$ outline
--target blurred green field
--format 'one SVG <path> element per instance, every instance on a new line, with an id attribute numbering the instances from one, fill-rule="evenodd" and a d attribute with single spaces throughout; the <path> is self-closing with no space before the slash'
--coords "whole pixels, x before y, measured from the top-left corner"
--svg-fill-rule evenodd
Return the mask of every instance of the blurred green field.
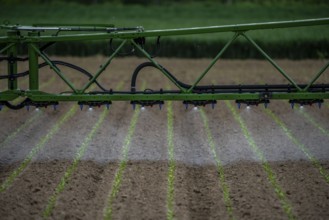
<path id="1" fill-rule="evenodd" d="M 13 24 L 56 23 L 64 24 L 67 23 L 97 23 L 114 24 L 119 27 L 143 26 L 146 30 L 187 27 L 233 24 L 256 22 L 291 20 L 313 18 L 329 17 L 329 4 L 303 4 L 299 3 L 287 4 L 267 4 L 263 5 L 252 3 L 244 3 L 227 5 L 210 2 L 192 2 L 183 4 L 142 5 L 104 4 L 85 5 L 73 3 L 56 3 L 35 5 L 31 4 L 2 5 L 0 9 L 0 22 L 8 21 Z M 311 54 L 305 54 L 295 58 L 312 57 L 328 57 L 327 53 L 329 30 L 329 26 L 323 26 L 319 27 L 297 28 L 287 30 L 283 29 L 278 30 L 256 31 L 249 33 L 253 38 L 269 49 L 275 49 L 279 46 L 297 47 L 302 43 L 309 47 L 318 46 L 317 51 Z M 225 34 L 199 35 L 182 37 L 164 38 L 163 42 L 169 45 L 169 48 L 177 48 L 180 44 L 185 53 L 176 52 L 170 55 L 170 50 L 164 49 L 164 56 L 188 56 L 203 57 L 212 56 L 213 52 L 207 52 L 209 47 L 220 47 L 232 34 L 229 33 Z M 105 53 L 99 47 L 86 47 L 85 51 L 80 55 L 86 55 L 98 53 Z M 65 45 L 64 49 L 52 50 L 56 53 L 60 52 L 65 53 L 73 53 Z M 240 40 L 235 46 L 242 50 L 246 43 Z M 288 58 L 293 58 L 298 54 L 292 55 L 287 54 Z"/>

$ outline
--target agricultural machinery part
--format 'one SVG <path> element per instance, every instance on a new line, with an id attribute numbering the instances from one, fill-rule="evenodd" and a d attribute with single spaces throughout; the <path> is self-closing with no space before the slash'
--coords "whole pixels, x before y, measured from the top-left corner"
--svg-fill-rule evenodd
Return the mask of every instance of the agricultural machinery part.
<path id="1" fill-rule="evenodd" d="M 271 100 L 288 100 L 292 107 L 297 103 L 302 106 L 316 104 L 320 107 L 324 100 L 329 98 L 329 84 L 315 84 L 329 66 L 328 61 L 307 84 L 298 84 L 250 37 L 249 32 L 260 30 L 277 29 L 313 26 L 322 26 L 328 28 L 329 18 L 245 24 L 158 30 L 146 30 L 142 27 L 123 28 L 110 25 L 60 25 L 50 24 L 26 26 L 22 25 L 0 25 L 1 31 L 7 34 L 0 36 L 0 62 L 7 62 L 7 73 L 0 73 L 0 80 L 7 80 L 7 87 L 0 90 L 0 111 L 4 105 L 15 110 L 32 106 L 37 108 L 51 106 L 56 109 L 60 102 L 76 101 L 82 110 L 85 105 L 90 108 L 104 106 L 108 108 L 114 101 L 130 101 L 133 107 L 137 105 L 144 107 L 158 105 L 160 110 L 166 100 L 182 101 L 186 108 L 191 105 L 196 107 L 210 105 L 214 108 L 218 100 L 235 100 L 239 108 L 243 104 L 248 106 L 263 104 L 266 108 Z M 185 35 L 222 33 L 225 32 L 232 33 L 230 40 L 224 45 L 206 68 L 191 85 L 180 81 L 162 65 L 156 61 L 155 56 L 159 50 L 161 38 L 172 36 Z M 286 80 L 287 84 L 243 85 L 198 85 L 224 53 L 238 38 L 245 38 Z M 111 54 L 95 73 L 91 73 L 77 65 L 57 60 L 51 60 L 46 53 L 47 49 L 58 42 L 77 42 L 90 41 L 108 41 L 112 52 Z M 107 88 L 99 79 L 115 57 L 134 53 L 137 52 L 149 61 L 138 65 L 132 75 L 130 91 L 117 91 Z M 146 67 L 154 68 L 171 82 L 176 89 L 161 89 L 162 84 L 150 86 L 160 86 L 156 89 L 138 90 L 136 84 L 139 72 Z M 39 87 L 40 83 L 39 76 L 42 68 L 47 66 L 51 68 L 67 86 L 66 92 L 52 93 L 42 91 Z M 63 67 L 75 70 L 88 78 L 88 82 L 79 89 L 70 80 L 67 74 L 60 68 Z M 150 53 L 145 48 L 148 38 L 156 38 L 156 49 Z M 19 90 L 18 81 L 20 77 L 28 77 L 29 85 L 27 90 Z M 18 64 L 28 61 L 28 70 L 18 73 Z M 117 47 L 113 45 L 114 40 L 121 42 Z M 25 99 L 17 104 L 16 100 Z M 98 90 L 94 89 L 90 86 L 97 86 Z M 131 48 L 126 52 L 126 46 Z"/>

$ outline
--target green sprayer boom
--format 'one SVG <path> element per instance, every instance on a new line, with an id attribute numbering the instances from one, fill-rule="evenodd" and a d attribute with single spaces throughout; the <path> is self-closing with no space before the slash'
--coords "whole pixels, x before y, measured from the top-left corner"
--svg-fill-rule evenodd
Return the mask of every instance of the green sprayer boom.
<path id="1" fill-rule="evenodd" d="M 328 29 L 329 18 L 316 19 L 231 25 L 158 30 L 146 30 L 142 27 L 124 28 L 119 28 L 112 25 L 69 25 L 44 24 L 30 26 L 12 25 L 1 25 L 2 32 L 7 34 L 0 37 L 0 61 L 7 62 L 7 73 L 1 73 L 0 80 L 8 80 L 8 87 L 0 92 L 0 109 L 4 105 L 12 109 L 19 109 L 26 106 L 45 107 L 49 105 L 57 106 L 59 102 L 70 101 L 78 102 L 82 107 L 86 105 L 91 106 L 109 105 L 114 101 L 129 101 L 134 105 L 151 106 L 157 104 L 161 107 L 165 100 L 180 100 L 187 106 L 191 104 L 197 106 L 210 104 L 214 106 L 217 100 L 236 100 L 237 104 L 257 105 L 263 103 L 266 108 L 271 99 L 280 99 L 289 100 L 292 106 L 296 103 L 302 105 L 306 105 L 316 103 L 320 106 L 325 99 L 329 99 L 329 84 L 320 83 L 315 84 L 328 68 L 329 61 L 320 69 L 307 84 L 298 84 L 250 37 L 249 32 L 259 30 L 313 26 L 321 26 Z M 146 39 L 152 37 L 157 37 L 157 44 L 160 44 L 160 37 L 184 35 L 221 33 L 220 32 L 232 33 L 231 37 L 196 80 L 190 85 L 180 81 L 162 65 L 156 61 L 152 55 L 145 49 Z M 207 75 L 209 71 L 237 38 L 244 38 L 287 80 L 287 84 L 243 85 L 199 85 L 200 81 Z M 90 73 L 81 67 L 62 61 L 54 61 L 49 58 L 46 51 L 50 46 L 59 42 L 88 41 L 101 41 L 108 40 L 111 46 L 114 39 L 120 42 L 119 46 L 113 49 L 113 52 L 95 73 Z M 122 53 L 127 45 L 133 47 L 132 51 L 137 51 L 149 61 L 138 66 L 133 73 L 131 83 L 131 89 L 127 91 L 117 91 L 105 88 L 102 82 L 97 81 L 111 63 L 114 58 Z M 175 90 L 137 90 L 136 83 L 139 72 L 146 67 L 154 67 L 173 83 Z M 68 90 L 57 94 L 45 92 L 39 89 L 39 69 L 47 65 L 67 84 Z M 73 69 L 89 77 L 88 82 L 80 88 L 76 87 L 62 70 L 61 66 Z M 18 89 L 18 78 L 26 76 L 30 79 L 27 91 Z M 18 65 L 23 62 L 28 62 L 28 71 L 18 72 Z M 99 91 L 89 91 L 94 84 L 98 86 Z M 18 104 L 13 104 L 14 99 L 25 98 Z M 18 51 L 23 51 L 24 57 L 18 55 Z"/>

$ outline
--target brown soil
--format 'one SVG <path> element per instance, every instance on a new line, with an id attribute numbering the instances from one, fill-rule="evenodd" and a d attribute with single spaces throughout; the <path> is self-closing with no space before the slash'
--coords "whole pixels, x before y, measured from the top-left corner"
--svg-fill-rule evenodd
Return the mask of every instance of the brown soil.
<path id="1" fill-rule="evenodd" d="M 168 168 L 167 111 L 166 106 L 160 111 L 157 106 L 140 112 L 134 135 L 132 137 L 118 193 L 112 203 L 112 219 L 167 219 Z M 175 102 L 173 106 L 174 118 L 174 156 L 175 160 L 174 185 L 174 219 L 230 219 L 224 199 L 224 193 L 213 151 L 211 149 L 199 110 L 186 110 L 180 102 Z M 122 148 L 129 130 L 130 122 L 134 112 L 128 102 L 114 103 L 102 124 L 95 134 L 64 189 L 58 196 L 50 219 L 102 219 L 122 158 Z M 250 146 L 239 125 L 224 102 L 219 102 L 214 110 L 208 106 L 204 109 L 209 121 L 209 125 L 216 147 L 215 152 L 222 165 L 232 207 L 233 217 L 237 219 L 288 219 L 280 200 L 264 169 L 260 160 Z M 48 202 L 67 169 L 71 166 L 77 151 L 97 121 L 103 109 L 95 109 L 91 112 L 85 109 L 67 120 L 38 152 L 21 174 L 17 176 L 8 189 L 0 193 L 0 219 L 41 219 Z M 247 110 L 243 108 L 238 110 L 258 148 L 264 155 L 269 164 L 278 183 L 292 208 L 293 215 L 299 219 L 329 219 L 329 184 L 305 154 L 263 110 L 263 106 Z M 72 104 L 63 103 L 56 112 L 49 108 L 38 112 L 25 110 L 0 112 L 0 184 L 5 181 L 60 118 L 71 108 Z M 315 106 L 302 109 L 328 132 L 324 134 L 296 109 L 292 110 L 286 101 L 274 101 L 269 107 L 285 124 L 295 138 L 320 162 L 324 173 L 329 173 L 329 118 L 328 105 L 319 110 Z M 226 84 L 235 82 L 246 83 L 285 82 L 265 61 L 232 61 L 226 60 L 216 64 L 215 69 L 201 82 L 210 84 L 214 80 Z M 102 78 L 102 83 L 113 89 L 121 79 L 125 82 L 124 89 L 128 89 L 130 77 L 133 70 L 142 60 L 134 58 L 115 60 L 107 75 Z M 159 59 L 160 63 L 176 74 L 179 79 L 190 82 L 211 60 L 195 60 Z M 324 61 L 294 61 L 280 60 L 279 63 L 299 81 L 303 82 L 310 77 L 323 65 Z M 169 83 L 158 74 L 146 75 L 146 71 L 139 77 L 146 80 L 148 88 L 166 88 Z M 104 57 L 93 58 L 64 58 L 91 70 L 95 69 Z M 33 121 L 8 141 L 2 144 L 14 131 L 36 114 L 40 114 Z M 62 91 L 68 88 L 57 80 L 46 88 L 50 91 Z M 51 77 L 51 70 L 44 69 L 40 80 L 44 82 Z M 73 74 L 72 79 L 77 84 L 82 83 L 78 76 Z M 320 82 L 329 83 L 328 71 Z M 142 80 L 138 80 L 138 85 L 142 85 Z"/>

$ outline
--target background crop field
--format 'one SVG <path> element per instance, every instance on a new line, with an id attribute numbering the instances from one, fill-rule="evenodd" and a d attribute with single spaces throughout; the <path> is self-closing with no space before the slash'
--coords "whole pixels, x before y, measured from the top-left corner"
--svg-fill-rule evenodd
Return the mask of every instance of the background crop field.
<path id="1" fill-rule="evenodd" d="M 48 4 L 40 4 L 16 1 L 17 3 L 2 4 L 0 10 L 0 22 L 7 21 L 13 24 L 57 23 L 61 24 L 70 23 L 80 24 L 85 23 L 91 24 L 96 23 L 114 24 L 118 27 L 128 27 L 143 26 L 146 30 L 159 29 L 234 24 L 302 19 L 329 17 L 329 4 L 324 2 L 316 3 L 309 1 L 300 3 L 293 1 L 279 1 L 279 4 L 271 1 L 250 2 L 242 1 L 233 1 L 233 4 L 222 4 L 214 1 L 188 2 L 177 4 L 165 1 L 161 4 L 150 4 L 146 5 L 136 4 L 123 4 L 117 1 L 99 4 L 91 4 L 65 3 L 50 0 Z M 301 58 L 321 58 L 328 57 L 327 49 L 329 44 L 326 38 L 329 34 L 328 26 L 315 27 L 260 31 L 255 31 L 249 34 L 270 52 L 274 57 Z M 191 57 L 212 57 L 232 34 L 226 34 L 196 35 L 194 36 L 163 38 L 160 56 Z M 77 52 L 75 44 L 68 45 L 64 43 L 52 49 L 52 53 L 64 55 L 68 54 L 77 55 L 107 54 L 103 44 L 83 45 L 81 50 Z M 260 58 L 259 54 L 245 48 L 249 48 L 247 42 L 241 40 L 234 45 L 231 52 L 226 53 L 225 58 L 238 58 L 249 57 Z M 316 47 L 315 51 L 309 52 L 311 47 Z"/>

